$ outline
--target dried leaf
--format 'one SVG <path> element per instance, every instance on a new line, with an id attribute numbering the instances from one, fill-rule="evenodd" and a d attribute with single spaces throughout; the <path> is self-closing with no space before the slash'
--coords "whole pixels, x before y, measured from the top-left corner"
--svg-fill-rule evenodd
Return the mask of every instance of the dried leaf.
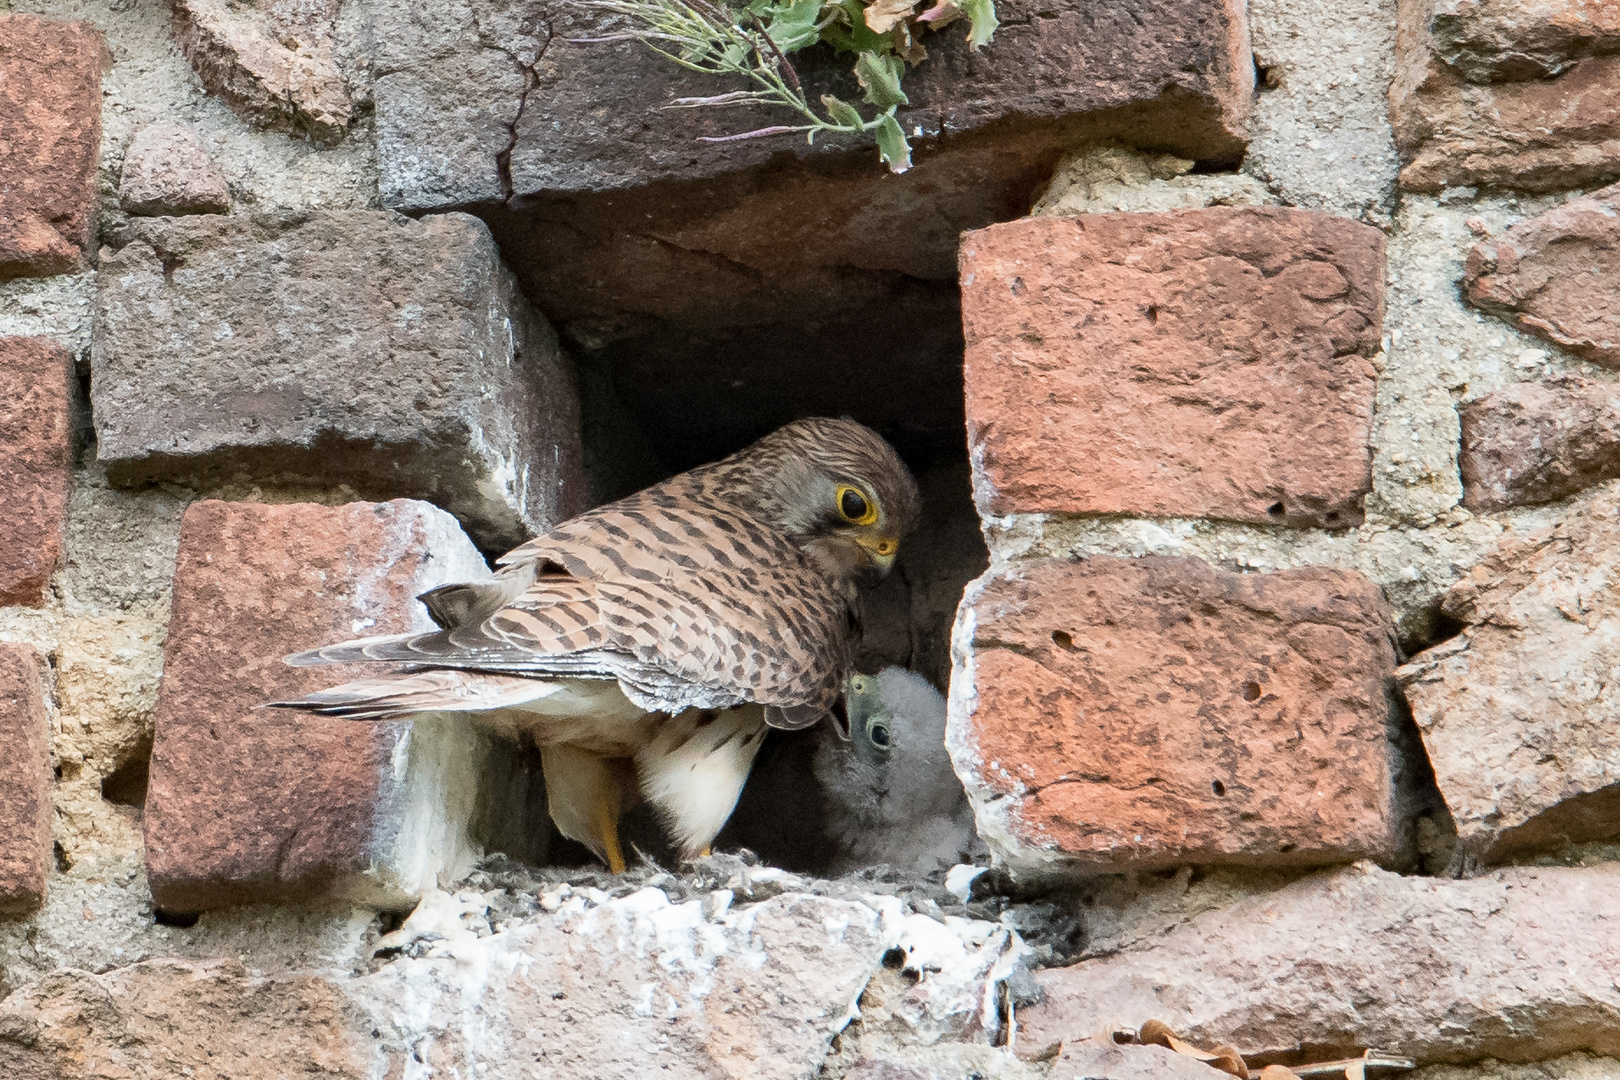
<path id="1" fill-rule="evenodd" d="M 914 66 L 927 58 L 927 50 L 913 34 L 912 23 L 901 23 L 892 30 L 890 37 L 895 53 L 910 65 Z"/>
<path id="2" fill-rule="evenodd" d="M 962 16 L 962 11 L 959 5 L 951 0 L 939 0 L 934 5 L 923 12 L 917 18 L 916 22 L 929 24 L 935 29 L 940 29 Z"/>
<path id="3" fill-rule="evenodd" d="M 891 30 L 894 26 L 910 17 L 917 5 L 917 0 L 876 0 L 865 8 L 864 19 L 866 26 L 875 33 L 884 34 Z"/>

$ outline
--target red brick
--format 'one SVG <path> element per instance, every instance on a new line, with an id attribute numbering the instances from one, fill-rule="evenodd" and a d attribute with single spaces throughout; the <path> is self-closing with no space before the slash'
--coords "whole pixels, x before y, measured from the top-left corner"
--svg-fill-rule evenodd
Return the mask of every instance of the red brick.
<path id="1" fill-rule="evenodd" d="M 1460 469 L 1464 487 L 1463 504 L 1473 510 L 1492 511 L 1515 505 L 1549 503 L 1604 480 L 1620 477 L 1620 386 L 1574 377 L 1561 377 L 1540 382 L 1514 383 L 1459 408 L 1461 427 Z"/>
<path id="2" fill-rule="evenodd" d="M 191 506 L 183 519 L 163 677 L 155 713 L 155 742 L 145 820 L 147 866 L 154 900 L 161 909 L 192 911 L 234 903 L 307 895 L 375 869 L 387 856 L 381 849 L 397 822 L 401 782 L 390 762 L 407 729 L 403 723 L 364 724 L 256 709 L 264 701 L 296 696 L 361 675 L 356 667 L 293 669 L 281 660 L 292 652 L 361 635 L 404 631 L 427 623 L 413 597 L 436 584 L 480 575 L 484 564 L 450 516 L 425 504 L 401 500 L 330 507 L 202 501 Z"/>
<path id="3" fill-rule="evenodd" d="M 42 660 L 30 645 L 0 642 L 0 744 L 5 750 L 0 756 L 0 913 L 31 910 L 43 899 L 51 844 L 51 782 L 48 718 L 42 693 Z"/>
<path id="4" fill-rule="evenodd" d="M 1400 0 L 1396 48 L 1396 74 L 1390 89 L 1391 119 L 1403 163 L 1399 184 L 1409 191 L 1438 191 L 1449 186 L 1481 186 L 1548 192 L 1581 187 L 1620 176 L 1620 56 L 1611 55 L 1620 39 L 1620 20 L 1611 1 L 1595 4 L 1569 0 L 1530 4 L 1509 0 Z"/>
<path id="5" fill-rule="evenodd" d="M 88 23 L 59 21 L 28 15 L 0 14 L 0 278 L 62 274 L 78 268 L 89 245 L 96 198 L 95 176 L 100 144 L 101 75 L 111 60 L 98 32 Z"/>
<path id="6" fill-rule="evenodd" d="M 72 455 L 71 403 L 73 378 L 71 357 L 59 346 L 43 338 L 0 338 L 0 604 L 40 605 L 47 597 L 51 576 L 62 561 L 63 532 Z"/>
<path id="7" fill-rule="evenodd" d="M 971 585 L 959 617 L 949 742 L 976 806 L 981 832 L 1016 871 L 1105 871 L 1207 863 L 1317 864 L 1393 854 L 1398 843 L 1393 780 L 1396 758 L 1387 733 L 1395 655 L 1389 611 L 1377 587 L 1355 572 L 1316 567 L 1263 574 L 1224 573 L 1195 558 L 1097 558 L 1016 564 Z"/>
<path id="8" fill-rule="evenodd" d="M 1202 210 L 1027 218 L 965 235 L 961 255 L 967 417 L 980 509 L 992 513 L 1124 513 L 1337 527 L 1358 523 L 1371 481 L 1370 434 L 1376 374 L 1367 358 L 1378 352 L 1383 308 L 1381 234 L 1369 226 L 1319 213 L 1275 208 L 1215 208 Z"/>
<path id="9" fill-rule="evenodd" d="M 1474 246 L 1467 259 L 1463 287 L 1469 302 L 1580 356 L 1610 368 L 1620 368 L 1620 187 L 1619 183 L 1517 223 L 1497 237 Z"/>

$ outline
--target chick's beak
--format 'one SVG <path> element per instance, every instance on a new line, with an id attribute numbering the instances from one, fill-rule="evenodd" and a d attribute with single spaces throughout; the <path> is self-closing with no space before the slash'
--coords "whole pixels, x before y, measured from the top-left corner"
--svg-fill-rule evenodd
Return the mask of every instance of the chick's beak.
<path id="1" fill-rule="evenodd" d="M 894 564 L 898 551 L 898 541 L 894 537 L 868 536 L 858 537 L 856 541 L 865 551 L 880 574 L 887 574 Z"/>

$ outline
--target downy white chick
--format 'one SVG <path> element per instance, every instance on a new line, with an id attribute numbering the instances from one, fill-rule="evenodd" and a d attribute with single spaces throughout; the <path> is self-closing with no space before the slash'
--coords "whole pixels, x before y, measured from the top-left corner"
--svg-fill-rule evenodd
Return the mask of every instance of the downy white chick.
<path id="1" fill-rule="evenodd" d="M 827 795 L 828 831 L 842 851 L 838 873 L 883 862 L 903 872 L 925 875 L 963 861 L 976 844 L 972 813 L 944 745 L 946 702 L 921 675 L 891 666 L 875 676 L 853 675 L 845 685 L 851 742 L 845 743 L 829 735 L 817 748 L 812 770 Z"/>

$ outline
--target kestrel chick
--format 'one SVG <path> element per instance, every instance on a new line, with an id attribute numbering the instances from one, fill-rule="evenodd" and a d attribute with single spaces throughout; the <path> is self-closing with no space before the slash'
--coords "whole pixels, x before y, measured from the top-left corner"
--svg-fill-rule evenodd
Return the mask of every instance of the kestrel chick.
<path id="1" fill-rule="evenodd" d="M 944 743 L 947 702 L 924 677 L 898 667 L 889 667 L 875 676 L 851 675 L 846 685 L 846 706 L 851 738 L 848 744 L 825 738 L 817 748 L 812 768 L 827 795 L 830 831 L 845 855 L 840 871 L 881 863 L 922 875 L 958 863 L 976 842 L 971 810 Z"/>
<path id="2" fill-rule="evenodd" d="M 737 453 L 571 519 L 503 556 L 493 580 L 444 586 L 421 595 L 439 631 L 361 639 L 293 655 L 293 666 L 374 661 L 407 665 L 395 674 L 356 682 L 276 705 L 360 720 L 394 719 L 425 712 L 464 712 L 501 735 L 531 738 L 541 749 L 550 813 L 561 834 L 584 844 L 620 873 L 619 816 L 641 796 L 654 805 L 688 858 L 705 850 L 731 813 L 767 727 L 804 728 L 828 714 L 841 694 L 858 626 L 858 584 L 887 572 L 920 510 L 916 483 L 891 446 L 873 431 L 850 420 L 806 419 L 788 425 Z"/>

